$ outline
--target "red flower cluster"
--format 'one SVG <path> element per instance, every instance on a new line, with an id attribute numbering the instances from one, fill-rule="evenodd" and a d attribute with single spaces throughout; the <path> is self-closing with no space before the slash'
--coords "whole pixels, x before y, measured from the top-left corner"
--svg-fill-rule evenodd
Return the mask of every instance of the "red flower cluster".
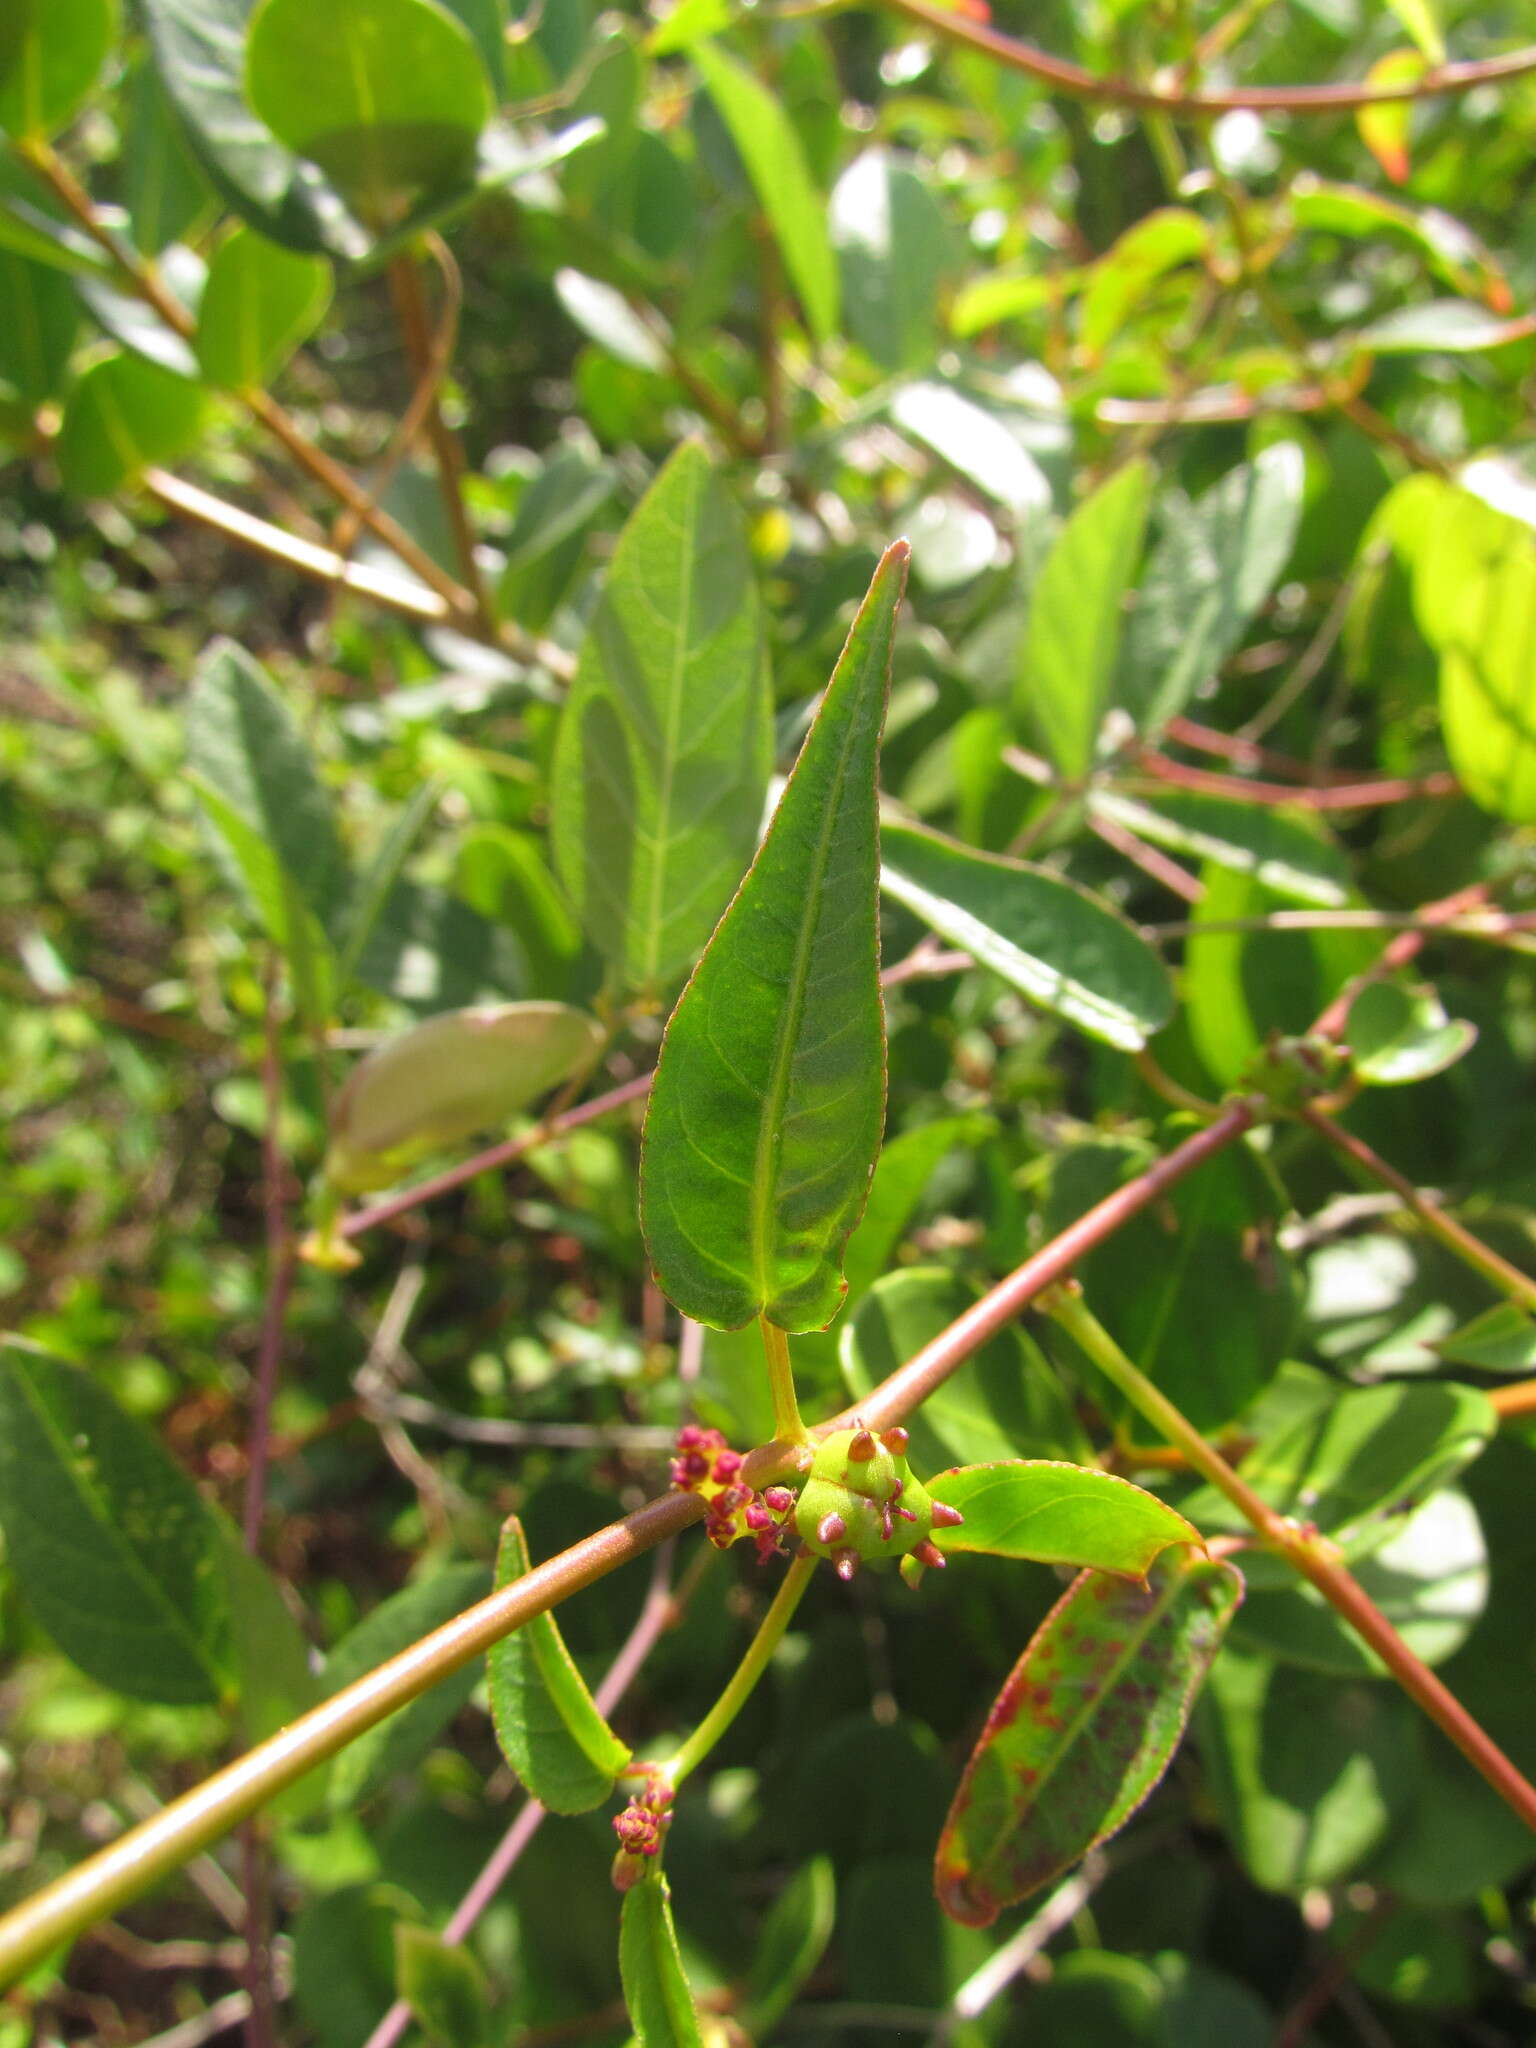
<path id="1" fill-rule="evenodd" d="M 645 1876 L 649 1860 L 658 1856 L 671 1821 L 673 1787 L 658 1779 L 652 1779 L 643 1792 L 632 1797 L 624 1809 L 613 1818 L 612 1824 L 621 1845 L 612 1869 L 613 1884 L 621 1891 L 627 1891 Z"/>
<path id="2" fill-rule="evenodd" d="M 760 1562 L 780 1549 L 785 1524 L 796 1502 L 791 1490 L 776 1485 L 760 1494 L 739 1479 L 744 1456 L 728 1446 L 721 1431 L 690 1424 L 679 1431 L 671 1467 L 672 1484 L 678 1489 L 698 1493 L 707 1500 L 706 1533 L 710 1541 L 723 1550 L 747 1535 L 755 1541 Z"/>

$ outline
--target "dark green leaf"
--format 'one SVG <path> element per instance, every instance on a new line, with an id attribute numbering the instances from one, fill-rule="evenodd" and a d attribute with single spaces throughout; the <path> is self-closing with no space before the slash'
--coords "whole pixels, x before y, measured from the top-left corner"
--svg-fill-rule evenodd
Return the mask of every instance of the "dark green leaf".
<path id="1" fill-rule="evenodd" d="M 1108 817 L 1156 844 L 1197 855 L 1224 870 L 1255 879 L 1278 896 L 1310 907 L 1335 908 L 1348 903 L 1347 864 L 1341 851 L 1312 816 L 1298 809 L 1282 810 L 1200 792 L 1172 791 L 1159 795 L 1154 803 L 1107 789 L 1091 792 L 1089 810 Z"/>
<path id="2" fill-rule="evenodd" d="M 1153 736 L 1217 672 L 1274 586 L 1291 552 L 1300 515 L 1305 466 L 1299 446 L 1287 441 L 1267 448 L 1251 463 L 1240 464 L 1192 505 L 1171 513 L 1152 555 L 1125 638 L 1115 698 L 1130 714 L 1143 738 Z"/>
<path id="3" fill-rule="evenodd" d="M 121 353 L 95 362 L 80 376 L 67 401 L 55 451 L 64 487 L 78 497 L 107 497 L 116 493 L 145 466 L 173 461 L 197 443 L 204 423 L 204 395 L 195 384 L 139 356 Z"/>
<path id="4" fill-rule="evenodd" d="M 683 1968 L 670 1907 L 670 1887 L 659 1872 L 638 1883 L 625 1895 L 621 1919 L 619 1958 L 625 1999 L 638 2048 L 702 2048 L 697 2016 Z"/>
<path id="5" fill-rule="evenodd" d="M 956 1793 L 938 1845 L 934 1883 L 944 1911 L 968 1925 L 987 1926 L 1006 1907 L 1051 1881 L 1126 1822 L 1159 1782 L 1178 1744 L 1190 1707 L 1242 1595 L 1242 1576 L 1229 1564 L 1185 1553 L 1156 1567 L 1147 1586 L 1092 1572 L 1082 1573 L 1042 1623 L 1000 1693 Z"/>
<path id="6" fill-rule="evenodd" d="M 1378 981 L 1359 992 L 1350 1007 L 1348 1033 L 1352 1070 L 1362 1081 L 1375 1086 L 1408 1085 L 1445 1071 L 1471 1049 L 1477 1038 L 1477 1027 L 1465 1020 L 1448 1018 L 1433 988 Z"/>
<path id="7" fill-rule="evenodd" d="M 330 302 L 332 287 L 331 264 L 323 257 L 297 254 L 281 248 L 246 227 L 238 228 L 221 244 L 213 257 L 199 308 L 196 341 L 197 358 L 205 377 L 214 385 L 231 390 L 260 389 L 270 383 L 321 320 Z"/>
<path id="8" fill-rule="evenodd" d="M 881 829 L 882 887 L 941 934 L 1004 979 L 1030 1001 L 1101 1040 L 1126 1050 L 1137 1050 L 1173 1015 L 1173 985 L 1159 957 L 1128 922 L 1102 899 L 1048 871 L 1003 856 L 981 853 L 918 829 L 886 823 Z"/>
<path id="9" fill-rule="evenodd" d="M 527 978 L 521 951 L 512 935 L 438 888 L 401 879 L 389 891 L 363 945 L 355 967 L 359 979 L 423 1015 L 522 994 Z"/>
<path id="10" fill-rule="evenodd" d="M 492 1713 L 502 1752 L 522 1783 L 551 1811 L 566 1814 L 585 1812 L 610 1797 L 618 1773 L 631 1761 L 632 1752 L 617 1738 L 597 1708 L 551 1614 L 542 1614 L 493 1645 L 488 1658 Z M 499 1588 L 527 1574 L 532 1565 L 521 1523 L 511 1516 L 504 1527 L 498 1553 L 496 1583 Z"/>
<path id="11" fill-rule="evenodd" d="M 864 1213 L 846 1248 L 844 1266 L 850 1302 L 864 1295 L 889 1266 L 903 1232 L 937 1167 L 948 1154 L 963 1145 L 975 1148 L 985 1141 L 995 1127 L 989 1118 L 974 1115 L 938 1118 L 891 1138 L 883 1145 L 875 1169 Z"/>
<path id="12" fill-rule="evenodd" d="M 184 336 L 153 307 L 134 292 L 121 290 L 96 278 L 79 278 L 75 288 L 103 332 L 149 362 L 195 384 L 199 375 L 198 361 Z M 194 305 L 205 278 L 205 265 L 192 251 L 177 246 L 165 252 L 160 266 L 161 280 L 173 295 Z"/>
<path id="13" fill-rule="evenodd" d="M 1432 1347 L 1447 1361 L 1497 1373 L 1536 1374 L 1536 1320 L 1514 1303 L 1506 1302 L 1492 1307 Z"/>
<path id="14" fill-rule="evenodd" d="M 881 368 L 891 372 L 924 367 L 935 354 L 938 337 L 938 302 L 945 275 L 954 262 L 955 251 L 948 224 L 918 161 L 877 146 L 856 157 L 835 186 L 830 201 L 830 231 L 839 262 L 844 324 L 849 337 Z"/>
<path id="15" fill-rule="evenodd" d="M 243 1740 L 250 1747 L 307 1710 L 319 1698 L 319 1684 L 310 1668 L 308 1643 L 271 1573 L 262 1562 L 239 1547 L 233 1530 L 227 1532 L 220 1563 L 226 1579 L 231 1658 Z"/>
<path id="16" fill-rule="evenodd" d="M 433 2048 L 479 2048 L 490 2039 L 490 2002 L 484 1973 L 474 1957 L 461 1945 L 447 1943 L 431 1931 L 407 1921 L 398 1921 L 394 1929 L 397 1991 Z"/>
<path id="17" fill-rule="evenodd" d="M 737 1328 L 759 1313 L 790 1330 L 824 1327 L 846 1291 L 840 1273 L 841 1251 L 864 1206 L 879 1142 L 884 1098 L 884 1031 L 878 983 L 876 771 L 895 627 L 909 551 L 898 542 L 884 555 L 758 855 L 672 1015 L 650 1097 L 641 1167 L 641 1219 L 659 1284 L 685 1313 L 716 1328 Z"/>
<path id="18" fill-rule="evenodd" d="M 759 611 L 744 523 L 701 446 L 689 442 L 673 457 L 629 519 L 617 544 L 561 725 L 553 772 L 553 839 L 556 862 L 587 932 L 622 987 L 644 991 L 664 986 L 696 958 L 753 851 L 771 762 L 770 700 Z"/>
<path id="19" fill-rule="evenodd" d="M 135 1698 L 177 1703 L 220 1700 L 232 1674 L 224 1551 L 228 1538 L 189 1481 L 140 1423 L 126 1415 L 90 1375 L 17 1338 L 0 1343 L 0 1512 L 10 1567 L 37 1617 L 66 1653 L 97 1681 Z"/>
<path id="20" fill-rule="evenodd" d="M 1199 1530 L 1155 1496 L 1111 1474 L 1068 1463 L 1042 1460 L 1016 1460 L 965 1466 L 927 1481 L 930 1496 L 964 1512 L 961 1525 L 935 1530 L 935 1540 L 945 1553 L 974 1552 L 1108 1572 L 1142 1580 L 1163 1551 L 1173 1544 L 1200 1544 Z"/>
<path id="21" fill-rule="evenodd" d="M 134 70 L 122 145 L 123 198 L 129 213 L 134 247 L 143 255 L 154 257 L 171 245 L 183 241 L 214 209 L 215 196 L 185 137 L 184 131 L 153 62 L 145 57 Z"/>
<path id="22" fill-rule="evenodd" d="M 803 1865 L 781 1889 L 766 1918 L 753 1953 L 744 1993 L 743 2022 L 754 2040 L 767 2039 L 819 1962 L 833 1933 L 836 1888 L 832 1862 L 819 1855 Z"/>
<path id="23" fill-rule="evenodd" d="M 588 542 L 613 500 L 617 479 L 615 467 L 580 444 L 558 449 L 522 491 L 506 546 L 506 563 L 499 583 L 498 601 L 506 615 L 532 630 L 543 630 L 563 600 L 587 553 Z"/>
<path id="24" fill-rule="evenodd" d="M 327 1658 L 321 1682 L 324 1697 L 330 1697 L 473 1604 L 489 1590 L 483 1565 L 457 1564 L 414 1583 L 377 1606 L 340 1641 Z M 355 1740 L 333 1762 L 326 1794 L 334 1812 L 346 1812 L 363 1802 L 392 1777 L 411 1771 L 469 1699 L 479 1676 L 475 1660 Z"/>
<path id="25" fill-rule="evenodd" d="M 1014 701 L 1015 722 L 1035 735 L 1062 777 L 1080 781 L 1093 764 L 1101 720 L 1107 707 L 1120 644 L 1122 604 L 1139 561 L 1153 477 L 1147 462 L 1137 459 L 1125 465 L 1076 509 L 1053 546 L 1034 585 Z"/>
<path id="26" fill-rule="evenodd" d="M 30 410 L 56 395 L 62 387 L 79 324 L 79 304 L 69 279 L 56 269 L 0 249 L 0 383 Z"/>
<path id="27" fill-rule="evenodd" d="M 245 79 L 251 106 L 276 136 L 296 153 L 318 164 L 363 219 L 377 229 L 397 224 L 419 205 L 473 181 L 475 145 L 491 110 L 485 70 L 470 34 L 435 0 L 331 0 L 321 9 L 310 0 L 262 0 L 251 20 Z"/>
<path id="28" fill-rule="evenodd" d="M 759 79 L 708 41 L 700 41 L 689 51 L 745 165 L 756 195 L 769 221 L 814 339 L 823 344 L 837 332 L 839 319 L 839 280 L 827 224 L 826 204 L 813 182 L 795 129 L 779 101 Z"/>
<path id="29" fill-rule="evenodd" d="M 0 128 L 16 138 L 44 140 L 69 123 L 89 94 L 115 40 L 118 24 L 115 0 L 8 0 L 0 20 Z"/>

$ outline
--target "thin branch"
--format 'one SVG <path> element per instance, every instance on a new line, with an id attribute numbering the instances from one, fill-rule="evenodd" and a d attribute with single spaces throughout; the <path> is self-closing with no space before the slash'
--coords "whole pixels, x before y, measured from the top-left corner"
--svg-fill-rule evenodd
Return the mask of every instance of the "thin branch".
<path id="1" fill-rule="evenodd" d="M 1115 820 L 1089 810 L 1086 817 L 1089 829 L 1103 842 L 1155 881 L 1188 903 L 1198 903 L 1204 896 L 1204 888 L 1199 879 L 1159 849 L 1149 844 Z"/>
<path id="2" fill-rule="evenodd" d="M 1282 784 L 1227 775 L 1176 761 L 1153 748 L 1140 748 L 1136 760 L 1157 783 L 1231 797 L 1257 805 L 1294 805 L 1316 811 L 1353 810 L 1398 803 L 1416 798 L 1459 795 L 1462 785 L 1451 771 L 1438 771 L 1417 777 L 1383 779 L 1318 786 Z"/>
<path id="3" fill-rule="evenodd" d="M 1319 1016 L 1313 1029 L 1319 1034 L 1341 1040 L 1346 1031 L 1353 1004 L 1366 988 L 1384 980 L 1417 957 L 1432 934 L 1464 913 L 1486 904 L 1488 892 L 1486 884 L 1473 884 L 1422 908 L 1416 925 L 1402 932 L 1386 946 L 1375 962 L 1347 983 Z"/>
<path id="4" fill-rule="evenodd" d="M 1505 913 L 1493 910 L 1475 911 L 1451 918 L 1430 918 L 1424 913 L 1345 908 L 1336 910 L 1285 910 L 1252 917 L 1203 921 L 1191 920 L 1145 923 L 1140 929 L 1159 941 L 1199 934 L 1326 930 L 1407 931 L 1427 935 L 1438 931 L 1495 941 L 1536 933 L 1536 913 Z"/>
<path id="5" fill-rule="evenodd" d="M 251 1556 L 258 1554 L 264 1509 L 270 1444 L 270 1415 L 279 1372 L 284 1325 L 298 1260 L 286 1217 L 286 1164 L 281 1154 L 278 1133 L 283 1091 L 277 1005 L 276 962 L 268 970 L 265 1002 L 262 1080 L 264 1115 L 262 1138 L 262 1191 L 267 1269 L 267 1284 L 247 1438 L 247 1470 L 242 1519 L 244 1547 Z"/>
<path id="6" fill-rule="evenodd" d="M 1527 46 L 1492 58 L 1434 66 L 1415 79 L 1375 84 L 1349 82 L 1309 85 L 1258 86 L 1202 93 L 1139 85 L 1129 80 L 1099 75 L 982 24 L 966 14 L 950 12 L 928 0 L 882 0 L 888 9 L 921 24 L 942 39 L 964 44 L 999 63 L 1034 78 L 1069 97 L 1190 117 L 1244 110 L 1308 115 L 1347 112 L 1366 107 L 1459 92 L 1536 72 L 1536 47 Z"/>

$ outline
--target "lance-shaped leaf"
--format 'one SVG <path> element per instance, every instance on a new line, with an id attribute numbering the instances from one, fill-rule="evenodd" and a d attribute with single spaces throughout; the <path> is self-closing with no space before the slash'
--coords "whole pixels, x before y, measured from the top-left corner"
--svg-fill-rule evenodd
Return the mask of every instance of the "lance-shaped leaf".
<path id="1" fill-rule="evenodd" d="M 703 2048 L 698 2019 L 681 1960 L 670 1904 L 670 1888 L 659 1872 L 634 1886 L 625 1896 L 621 1919 L 619 1958 L 624 1995 L 638 2048 Z"/>
<path id="2" fill-rule="evenodd" d="M 92 1376 L 21 1340 L 7 1339 L 0 1351 L 0 1513 L 9 1564 L 34 1614 L 68 1656 L 99 1682 L 131 1697 L 178 1704 L 217 1701 L 233 1674 L 224 1554 L 227 1536 L 187 1478 L 139 1421 L 124 1413 Z"/>
<path id="3" fill-rule="evenodd" d="M 620 535 L 562 722 L 554 762 L 552 833 L 557 866 L 590 938 L 626 988 L 645 989 L 666 983 L 694 961 L 754 848 L 771 759 L 771 711 L 758 602 L 744 521 L 701 445 L 688 442 L 672 457 Z"/>
<path id="4" fill-rule="evenodd" d="M 1111 1045 L 1135 1051 L 1170 1019 L 1174 1005 L 1173 984 L 1160 959 L 1123 916 L 1094 894 L 1045 870 L 1001 856 L 981 853 L 925 831 L 888 823 L 881 829 L 882 888 L 945 937 L 1004 979 L 1031 1002 Z"/>
<path id="5" fill-rule="evenodd" d="M 391 1184 L 416 1160 L 504 1120 L 592 1060 L 602 1042 L 601 1026 L 584 1012 L 559 1003 L 529 1002 L 457 1010 L 437 1015 L 375 1048 L 357 1065 L 334 1100 L 326 1174 L 333 1185 L 350 1194 Z"/>
<path id="6" fill-rule="evenodd" d="M 1114 1475 L 1059 1461 L 1017 1460 L 965 1466 L 941 1474 L 927 1485 L 931 1497 L 963 1512 L 963 1523 L 934 1530 L 935 1541 L 943 1552 L 976 1552 L 1109 1572 L 1141 1581 L 1159 1555 L 1172 1544 L 1201 1544 L 1199 1532 L 1182 1516 L 1152 1494 Z"/>
<path id="7" fill-rule="evenodd" d="M 616 1776 L 630 1761 L 632 1752 L 618 1739 L 596 1706 L 551 1614 L 537 1616 L 492 1647 L 488 1659 L 491 1708 L 501 1750 L 522 1783 L 549 1809 L 562 1815 L 583 1812 L 602 1803 L 611 1793 Z M 532 1565 L 521 1522 L 512 1516 L 504 1526 L 498 1552 L 496 1582 L 498 1589 L 527 1574 Z"/>
<path id="8" fill-rule="evenodd" d="M 876 773 L 896 620 L 909 551 L 897 541 L 882 559 L 758 855 L 673 1013 L 652 1088 L 641 1157 L 641 1215 L 650 1257 L 662 1290 L 688 1315 L 715 1328 L 735 1329 L 759 1314 L 794 1332 L 824 1327 L 840 1306 L 842 1249 L 863 1208 L 881 1133 L 884 1101 L 884 1023 L 878 985 Z"/>
<path id="9" fill-rule="evenodd" d="M 934 1878 L 940 1903 L 953 1918 L 969 1925 L 988 1926 L 1001 1910 L 1057 1877 L 1124 1824 L 1154 1789 L 1173 1755 L 1189 1710 L 1242 1594 L 1242 1578 L 1232 1565 L 1186 1552 L 1156 1567 L 1146 1587 L 1091 1571 L 1081 1575 L 1047 1615 L 999 1694 L 954 1799 L 938 1845 Z"/>

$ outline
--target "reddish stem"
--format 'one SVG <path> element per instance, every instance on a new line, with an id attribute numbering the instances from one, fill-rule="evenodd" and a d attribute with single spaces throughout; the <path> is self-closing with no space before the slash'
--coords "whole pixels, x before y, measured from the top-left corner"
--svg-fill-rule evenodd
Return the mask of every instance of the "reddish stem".
<path id="1" fill-rule="evenodd" d="M 1184 901 L 1193 904 L 1200 903 L 1205 893 L 1199 879 L 1157 848 L 1149 844 L 1113 819 L 1088 812 L 1087 822 L 1091 831 L 1105 843 Z"/>
<path id="2" fill-rule="evenodd" d="M 1421 777 L 1382 779 L 1317 786 L 1285 784 L 1231 776 L 1176 761 L 1155 749 L 1143 748 L 1137 752 L 1138 763 L 1159 781 L 1172 786 L 1226 796 L 1259 805 L 1293 804 L 1317 811 L 1352 810 L 1393 804 L 1414 798 L 1451 796 L 1460 793 L 1460 783 L 1451 771 L 1436 771 Z"/>

